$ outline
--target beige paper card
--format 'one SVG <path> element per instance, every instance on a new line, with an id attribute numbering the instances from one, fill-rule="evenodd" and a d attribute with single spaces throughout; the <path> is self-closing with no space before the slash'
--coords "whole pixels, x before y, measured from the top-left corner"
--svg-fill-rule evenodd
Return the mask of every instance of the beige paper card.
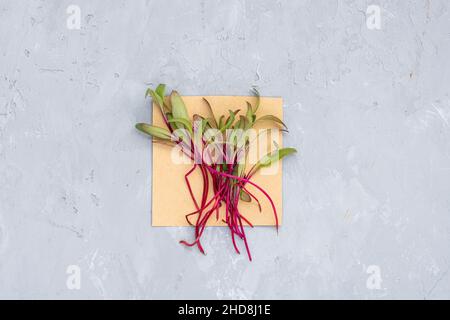
<path id="1" fill-rule="evenodd" d="M 184 215 L 196 211 L 184 179 L 185 174 L 192 168 L 194 164 L 177 164 L 173 163 L 171 155 L 173 148 L 169 146 L 153 142 L 153 159 L 152 208 L 152 226 L 189 226 Z M 248 185 L 248 189 L 259 199 L 263 212 L 259 212 L 258 207 L 255 201 L 248 203 L 240 201 L 239 210 L 254 226 L 275 226 L 275 218 L 270 203 L 264 195 L 253 186 Z M 280 226 L 282 221 L 282 166 L 280 161 L 277 170 L 269 175 L 255 174 L 251 181 L 262 187 L 271 197 L 277 210 Z M 228 115 L 228 110 L 241 109 L 241 114 L 245 114 L 247 100 L 255 106 L 256 98 L 243 96 L 211 96 L 206 98 L 210 102 L 217 118 L 223 115 Z M 261 98 L 261 103 L 258 113 L 259 117 L 268 114 L 272 114 L 283 120 L 282 98 Z M 203 96 L 197 97 L 182 97 L 190 116 L 197 114 L 209 116 L 207 105 L 203 100 Z M 194 193 L 199 200 L 202 188 L 201 172 L 197 170 L 189 178 Z M 153 125 L 165 127 L 159 108 L 153 106 Z M 215 216 L 210 219 L 208 226 L 224 226 L 222 219 L 216 220 Z M 273 124 L 261 121 L 255 128 L 265 128 Z M 280 147 L 282 146 L 281 133 L 278 140 Z M 220 215 L 224 216 L 224 205 Z M 214 195 L 211 190 L 208 199 Z"/>

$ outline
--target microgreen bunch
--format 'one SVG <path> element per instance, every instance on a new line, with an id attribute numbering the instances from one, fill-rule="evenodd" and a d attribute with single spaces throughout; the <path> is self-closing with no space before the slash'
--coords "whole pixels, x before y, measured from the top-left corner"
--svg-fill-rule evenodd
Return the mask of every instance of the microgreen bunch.
<path id="1" fill-rule="evenodd" d="M 283 158 L 297 151 L 293 148 L 277 148 L 261 158 L 249 168 L 247 152 L 253 141 L 244 133 L 253 128 L 257 123 L 264 122 L 281 130 L 287 132 L 287 128 L 281 119 L 273 115 L 257 116 L 261 101 L 259 93 L 255 88 L 252 92 L 256 97 L 255 106 L 248 102 L 245 110 L 229 110 L 228 115 L 221 115 L 217 118 L 209 101 L 204 99 L 207 106 L 209 115 L 205 117 L 197 114 L 190 118 L 183 100 L 176 90 L 171 92 L 169 100 L 165 98 L 166 85 L 161 84 L 154 90 L 148 89 L 145 95 L 151 97 L 154 103 L 160 110 L 166 128 L 140 123 L 136 125 L 137 129 L 153 137 L 154 141 L 179 147 L 186 156 L 194 162 L 193 166 L 184 176 L 187 187 L 196 210 L 186 215 L 187 222 L 195 228 L 194 240 L 190 242 L 180 240 L 180 243 L 189 247 L 197 246 L 201 253 L 205 253 L 201 239 L 209 220 L 213 218 L 220 220 L 219 212 L 220 208 L 225 207 L 225 216 L 222 220 L 228 226 L 235 251 L 240 254 L 236 239 L 241 239 L 244 243 L 248 258 L 252 260 L 244 226 L 253 227 L 252 223 L 239 211 L 239 202 L 255 202 L 261 212 L 261 205 L 258 197 L 249 190 L 249 185 L 257 189 L 269 201 L 272 208 L 277 230 L 279 225 L 278 216 L 274 202 L 268 193 L 258 185 L 253 182 L 252 178 L 260 169 L 269 167 Z M 201 173 L 203 185 L 200 200 L 195 197 L 189 178 L 196 169 Z M 217 157 L 217 152 L 225 157 Z M 211 188 L 213 196 L 209 197 Z M 223 141 L 218 145 L 217 140 Z M 211 155 L 216 152 L 216 156 Z"/>

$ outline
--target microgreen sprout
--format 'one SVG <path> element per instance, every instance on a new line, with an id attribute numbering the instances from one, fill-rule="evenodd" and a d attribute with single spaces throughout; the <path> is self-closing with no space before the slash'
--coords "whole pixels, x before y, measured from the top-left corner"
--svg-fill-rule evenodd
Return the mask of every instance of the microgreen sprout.
<path id="1" fill-rule="evenodd" d="M 244 227 L 254 225 L 241 212 L 239 208 L 240 201 L 247 202 L 255 202 L 260 212 L 262 208 L 257 196 L 249 190 L 249 186 L 253 187 L 267 199 L 271 206 L 277 231 L 279 226 L 278 215 L 275 204 L 270 196 L 263 188 L 252 181 L 252 177 L 261 169 L 271 166 L 287 156 L 296 152 L 295 148 L 281 148 L 275 143 L 276 149 L 262 157 L 252 166 L 249 165 L 246 153 L 253 142 L 246 133 L 254 127 L 257 123 L 273 125 L 282 131 L 287 132 L 287 127 L 283 121 L 274 115 L 264 115 L 259 117 L 257 113 L 261 103 L 259 92 L 254 88 L 252 92 L 256 97 L 255 106 L 248 102 L 245 110 L 229 110 L 227 114 L 217 117 L 211 104 L 207 99 L 203 99 L 207 106 L 209 116 L 194 115 L 191 120 L 188 114 L 184 101 L 177 91 L 172 91 L 169 98 L 165 97 L 165 85 L 161 84 L 154 90 L 148 89 L 145 95 L 151 97 L 161 113 L 166 128 L 140 123 L 136 125 L 136 129 L 153 137 L 154 141 L 180 147 L 184 154 L 194 161 L 193 167 L 183 176 L 195 209 L 194 212 L 186 214 L 186 220 L 188 224 L 194 227 L 194 241 L 179 241 L 184 245 L 190 247 L 196 246 L 200 252 L 205 253 L 201 240 L 205 229 L 210 219 L 220 219 L 219 210 L 225 208 L 225 215 L 222 219 L 230 231 L 232 243 L 236 252 L 240 254 L 237 239 L 243 241 L 250 262 L 252 258 Z M 201 199 L 195 197 L 189 178 L 195 170 L 200 171 L 202 178 Z M 198 151 L 199 144 L 202 149 Z M 213 195 L 209 196 L 211 189 Z"/>

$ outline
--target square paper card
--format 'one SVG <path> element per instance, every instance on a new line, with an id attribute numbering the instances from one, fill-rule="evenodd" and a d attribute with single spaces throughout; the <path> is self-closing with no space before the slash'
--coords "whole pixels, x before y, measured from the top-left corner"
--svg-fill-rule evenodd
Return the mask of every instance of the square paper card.
<path id="1" fill-rule="evenodd" d="M 152 226 L 189 226 L 184 216 L 196 210 L 184 178 L 185 174 L 193 167 L 193 163 L 189 164 L 176 164 L 172 159 L 173 147 L 153 142 L 152 203 Z M 183 99 L 191 119 L 195 113 L 206 117 L 210 116 L 207 104 L 202 98 L 206 98 L 210 103 L 217 119 L 222 115 L 228 115 L 228 110 L 241 109 L 241 114 L 245 114 L 248 100 L 254 106 L 256 102 L 256 97 L 238 96 L 187 96 Z M 259 211 L 256 201 L 248 202 L 240 201 L 239 207 L 242 214 L 255 226 L 272 226 L 276 224 L 271 204 L 259 190 L 249 184 L 247 189 L 259 199 L 263 212 Z M 280 161 L 274 170 L 268 173 L 259 172 L 253 176 L 252 181 L 261 187 L 271 196 L 276 208 L 280 226 L 282 219 L 282 165 Z M 260 106 L 258 112 L 258 117 L 271 114 L 283 120 L 282 98 L 273 98 L 261 97 Z M 189 178 L 195 196 L 200 200 L 202 189 L 202 179 L 200 170 L 196 170 Z M 160 111 L 157 106 L 153 106 L 153 122 L 155 126 L 165 127 Z M 225 226 L 222 220 L 225 211 L 223 205 L 220 218 L 217 222 L 216 217 L 210 219 L 208 224 L 212 226 Z M 261 121 L 254 126 L 255 130 L 273 127 L 273 124 Z M 282 141 L 281 132 L 276 132 L 277 144 L 282 148 Z M 274 138 L 273 132 L 269 137 L 271 145 Z M 208 199 L 214 195 L 211 189 Z"/>

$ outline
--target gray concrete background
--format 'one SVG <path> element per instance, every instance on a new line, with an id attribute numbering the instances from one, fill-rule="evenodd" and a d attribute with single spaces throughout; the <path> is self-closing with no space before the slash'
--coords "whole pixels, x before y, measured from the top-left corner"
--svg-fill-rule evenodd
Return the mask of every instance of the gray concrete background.
<path id="1" fill-rule="evenodd" d="M 352 299 L 405 298 L 450 298 L 450 199 L 449 195 L 450 179 L 450 18 L 448 1 L 242 1 L 43 1 L 0 0 L 0 298 L 209 298 L 213 299 L 292 298 L 348 298 Z M 134 123 L 150 118 L 149 102 L 142 99 L 145 89 L 162 81 L 186 95 L 243 95 L 256 84 L 264 95 L 284 97 L 286 121 L 292 130 L 284 142 L 301 150 L 298 156 L 284 162 L 284 224 L 278 237 L 273 229 L 262 228 L 248 232 L 255 262 L 234 254 L 227 231 L 215 229 L 206 232 L 207 257 L 181 247 L 177 240 L 191 236 L 189 228 L 150 228 L 151 153 L 149 142 L 134 131 Z M 369 30 L 366 25 L 366 9 L 371 3 L 381 6 L 381 30 Z M 81 8 L 81 30 L 68 30 L 66 8 L 73 3 Z M 81 271 L 81 290 L 70 290 L 66 285 L 69 265 L 78 265 Z M 374 286 L 372 270 L 380 271 L 381 286 Z"/>

